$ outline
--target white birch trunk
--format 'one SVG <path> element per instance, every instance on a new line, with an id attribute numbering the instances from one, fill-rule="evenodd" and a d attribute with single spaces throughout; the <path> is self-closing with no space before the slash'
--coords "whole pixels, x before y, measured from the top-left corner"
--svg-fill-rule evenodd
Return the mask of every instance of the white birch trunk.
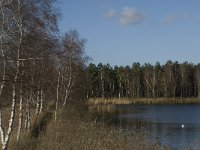
<path id="1" fill-rule="evenodd" d="M 39 108 L 40 110 L 39 106 L 40 108 L 40 91 L 38 89 L 37 94 L 36 103 L 36 107 L 35 116 L 37 117 L 39 113 Z"/>
<path id="2" fill-rule="evenodd" d="M 3 49 L 3 42 L 1 37 L 0 39 L 1 43 L 1 47 L 0 48 L 1 48 L 1 52 L 3 59 L 3 68 L 2 77 L 2 81 L 0 87 L 0 95 L 1 97 L 2 93 L 5 83 L 6 71 L 6 61 Z M 1 138 L 2 148 L 5 147 L 4 142 L 4 131 L 2 123 L 2 111 L 1 100 L 0 102 L 0 132 Z M 3 33 L 5 32 L 3 28 L 4 24 L 4 14 L 3 9 L 1 6 L 2 20 L 3 20 L 2 23 L 2 33 Z"/>
<path id="3" fill-rule="evenodd" d="M 127 79 L 127 95 L 126 96 L 129 97 L 130 96 L 130 88 L 129 88 L 130 87 L 129 84 L 130 84 L 130 82 L 129 79 Z M 127 77 L 128 78 L 128 77 Z"/>
<path id="4" fill-rule="evenodd" d="M 154 99 L 156 96 L 156 90 L 155 92 L 156 86 L 156 74 L 154 70 L 153 74 L 152 85 L 152 92 Z"/>
<path id="5" fill-rule="evenodd" d="M 2 148 L 3 150 L 7 149 L 8 144 L 10 137 L 11 133 L 13 129 L 12 126 L 13 128 L 14 117 L 15 119 L 15 113 L 16 99 L 16 86 L 14 82 L 13 87 L 12 100 L 11 113 L 9 121 L 9 124 L 7 132 L 5 136 L 4 145 L 3 143 Z M 16 78 L 17 80 L 17 76 L 16 74 Z"/>
<path id="6" fill-rule="evenodd" d="M 121 81 L 122 83 L 121 79 L 122 81 L 121 76 L 120 74 L 119 81 L 119 91 L 118 96 L 120 100 L 121 97 L 121 93 L 122 85 Z"/>
<path id="7" fill-rule="evenodd" d="M 30 116 L 29 103 L 32 98 L 32 92 L 29 100 L 28 98 L 26 102 L 26 107 L 25 120 L 25 129 L 27 129 L 29 133 L 30 129 Z"/>
<path id="8" fill-rule="evenodd" d="M 26 106 L 26 110 L 25 125 L 25 129 L 29 130 L 28 131 L 29 133 L 31 125 L 30 120 L 30 110 L 29 105 L 33 98 L 32 96 L 33 92 L 32 86 L 30 92 L 30 97 L 27 97 Z M 33 87 L 34 79 L 34 70 L 32 69 L 31 86 L 32 85 Z M 35 65 L 35 61 L 33 64 L 33 68 Z"/>
<path id="9" fill-rule="evenodd" d="M 19 106 L 20 104 L 19 109 L 19 119 L 18 126 L 17 137 L 17 141 L 19 141 L 20 134 L 21 132 L 22 124 L 22 120 L 23 114 L 22 112 L 23 106 L 22 107 L 23 103 L 22 89 L 22 84 L 21 82 L 20 91 L 20 102 Z"/>
<path id="10" fill-rule="evenodd" d="M 73 79 L 71 77 L 70 81 L 70 85 L 69 83 L 66 90 L 65 89 L 65 94 L 64 101 L 62 107 L 63 109 L 65 105 L 66 105 L 68 97 L 69 98 L 71 91 L 72 93 L 72 88 L 74 85 L 75 80 L 76 76 L 74 74 Z"/>
<path id="11" fill-rule="evenodd" d="M 40 95 L 40 105 L 39 114 L 41 114 L 43 110 L 43 105 L 44 101 L 43 96 L 43 90 L 41 88 Z"/>
<path id="12" fill-rule="evenodd" d="M 100 76 L 101 81 L 101 85 L 102 93 L 102 98 L 104 98 L 104 83 L 102 70 Z"/>
<path id="13" fill-rule="evenodd" d="M 1 140 L 2 148 L 5 147 L 4 142 L 4 130 L 2 124 L 2 111 L 0 109 L 0 128 Z"/>
<path id="14" fill-rule="evenodd" d="M 166 99 L 167 95 L 167 83 L 165 75 L 164 77 L 164 96 Z"/>
<path id="15" fill-rule="evenodd" d="M 60 72 L 59 70 L 57 83 L 56 94 L 56 102 L 55 115 L 55 121 L 57 118 L 58 104 L 59 100 L 59 93 L 60 79 Z"/>
<path id="16" fill-rule="evenodd" d="M 13 125 L 15 116 L 16 98 L 16 84 L 18 77 L 20 64 L 19 59 L 20 61 L 20 53 L 22 41 L 23 32 L 22 27 L 22 20 L 20 12 L 21 3 L 20 0 L 18 0 L 18 5 L 19 21 L 18 19 L 17 25 L 19 29 L 20 33 L 19 43 L 18 44 L 17 56 L 16 69 L 16 73 L 14 78 L 14 82 L 12 86 L 13 89 L 12 94 L 12 100 L 11 113 L 9 121 L 9 124 L 7 132 L 5 136 L 4 145 L 3 143 L 2 148 L 3 150 L 7 149 L 8 144 L 9 142 L 10 136 L 12 132 L 13 128 L 12 129 Z"/>
<path id="17" fill-rule="evenodd" d="M 32 100 L 32 96 L 33 92 L 32 93 L 32 88 L 31 86 L 30 94 L 31 95 L 27 96 L 26 105 L 25 120 L 25 130 L 26 128 L 29 133 L 30 129 L 30 125 L 31 127 L 30 122 L 30 110 L 29 105 Z M 32 74 L 31 81 L 31 85 L 33 85 L 33 76 Z"/>
<path id="18" fill-rule="evenodd" d="M 69 98 L 70 89 L 67 89 L 65 92 L 64 103 L 63 101 L 62 109 L 66 104 L 68 96 Z"/>
<path id="19" fill-rule="evenodd" d="M 3 59 L 3 69 L 2 76 L 2 80 L 0 88 L 0 95 L 1 97 L 2 93 L 5 83 L 6 73 L 6 61 L 3 49 L 2 44 L 1 47 L 1 51 Z"/>
<path id="20" fill-rule="evenodd" d="M 65 92 L 64 102 L 63 103 L 62 108 L 64 108 L 65 104 L 66 106 L 67 98 L 68 98 L 71 91 L 72 81 L 72 61 L 70 57 L 69 68 L 69 77 L 67 86 Z M 75 79 L 75 74 L 74 77 Z"/>
<path id="21" fill-rule="evenodd" d="M 20 54 L 22 41 L 23 31 L 22 19 L 21 12 L 21 1 L 19 0 L 17 2 L 17 10 L 12 12 L 13 14 L 13 18 L 11 18 L 15 21 L 16 29 L 18 28 L 18 31 L 12 31 L 15 32 L 19 32 L 20 35 L 18 36 L 19 38 L 19 40 L 17 44 L 18 48 L 17 47 L 16 65 L 16 70 L 14 78 L 12 85 L 12 102 L 10 116 L 8 128 L 6 133 L 4 137 L 4 133 L 2 125 L 2 113 L 0 109 L 0 127 L 1 133 L 2 149 L 5 150 L 7 149 L 10 137 L 13 129 L 13 125 L 15 117 L 16 97 L 16 85 L 18 78 L 20 63 Z M 2 92 L 4 86 L 5 76 L 5 68 L 4 69 L 3 78 L 3 84 L 1 84 L 1 90 L 0 92 Z M 0 5 L 2 14 L 3 16 L 3 21 L 5 20 L 2 5 Z M 5 61 L 5 57 L 3 56 L 4 58 L 4 67 L 5 67 L 6 63 Z M 12 0 L 11 0 L 6 4 L 11 4 Z M 11 27 L 7 30 L 9 30 L 13 27 Z M 3 55 L 3 50 L 2 49 L 2 53 Z M 2 38 L 2 34 L 1 36 L 0 38 Z M 1 48 L 3 48 L 2 46 L 1 44 Z M 5 33 L 7 32 L 2 32 Z M 4 25 L 4 22 L 3 23 Z M 3 27 L 2 28 L 3 30 Z M 2 44 L 2 41 L 1 42 Z"/>

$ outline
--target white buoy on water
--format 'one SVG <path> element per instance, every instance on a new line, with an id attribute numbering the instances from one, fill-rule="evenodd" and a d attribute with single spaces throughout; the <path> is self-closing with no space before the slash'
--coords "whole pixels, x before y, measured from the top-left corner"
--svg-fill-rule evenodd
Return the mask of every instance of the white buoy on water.
<path id="1" fill-rule="evenodd" d="M 184 128 L 184 125 L 182 123 L 181 128 Z"/>

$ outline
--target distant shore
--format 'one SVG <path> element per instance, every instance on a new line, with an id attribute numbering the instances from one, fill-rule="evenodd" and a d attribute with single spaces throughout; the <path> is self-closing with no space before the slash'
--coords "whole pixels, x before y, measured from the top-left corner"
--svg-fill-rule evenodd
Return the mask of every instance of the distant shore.
<path id="1" fill-rule="evenodd" d="M 88 105 L 104 105 L 113 104 L 117 105 L 122 104 L 200 104 L 200 99 L 198 98 L 137 98 L 133 99 L 125 98 L 114 98 L 110 99 L 100 98 L 90 98 L 88 101 Z"/>

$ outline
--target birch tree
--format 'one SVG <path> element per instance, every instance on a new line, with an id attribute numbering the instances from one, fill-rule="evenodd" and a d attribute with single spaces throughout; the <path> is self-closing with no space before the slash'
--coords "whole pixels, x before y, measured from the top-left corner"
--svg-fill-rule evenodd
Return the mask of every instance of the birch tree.
<path id="1" fill-rule="evenodd" d="M 47 60 L 45 57 L 41 57 L 41 54 L 47 54 L 46 52 L 48 51 L 47 59 L 51 59 L 49 54 L 51 53 L 53 40 L 52 35 L 57 29 L 57 12 L 54 12 L 52 8 L 52 1 L 46 0 L 35 1 L 33 0 L 0 0 L 0 38 L 1 60 L 3 65 L 1 68 L 1 75 L 2 79 L 0 87 L 0 92 L 1 104 L 2 102 L 2 95 L 5 84 L 12 89 L 12 96 L 10 116 L 9 123 L 6 131 L 4 131 L 2 120 L 2 106 L 0 106 L 0 131 L 1 135 L 2 149 L 7 149 L 10 137 L 13 130 L 13 125 L 15 117 L 16 103 L 18 103 L 17 98 L 19 96 L 19 115 L 17 135 L 17 140 L 19 140 L 20 135 L 22 127 L 23 109 L 23 103 L 24 97 L 26 94 L 26 114 L 25 125 L 29 131 L 30 125 L 30 117 L 29 104 L 34 98 L 35 93 L 34 92 L 34 88 L 35 82 L 33 74 L 30 76 L 28 75 L 31 67 L 39 62 L 43 59 L 45 61 Z M 45 84 L 50 81 L 44 82 L 44 77 L 48 71 L 44 70 L 47 72 L 42 72 L 42 77 L 40 80 L 40 104 L 39 113 L 41 113 L 43 109 L 44 98 L 44 90 Z M 23 87 L 31 87 L 31 91 L 25 91 Z M 10 97 L 4 97 L 5 99 Z M 28 70 L 27 67 L 30 67 Z"/>
<path id="2" fill-rule="evenodd" d="M 152 95 L 154 98 L 156 95 L 155 91 L 156 89 L 156 72 L 153 66 L 149 64 L 145 64 L 144 69 L 144 79 L 146 87 L 147 97 L 149 97 Z M 149 92 L 151 91 L 151 95 L 150 94 Z"/>
<path id="3" fill-rule="evenodd" d="M 7 132 L 5 133 L 3 132 L 5 132 L 2 126 L 2 122 L 0 123 L 1 127 L 1 133 L 2 149 L 7 149 L 7 148 L 11 133 L 12 133 L 14 120 L 15 116 L 16 102 L 16 88 L 19 74 L 20 64 L 20 57 L 22 42 L 23 31 L 22 16 L 21 12 L 22 4 L 20 0 L 16 1 L 18 2 L 10 1 L 1 1 L 1 9 L 2 15 L 4 19 L 3 24 L 6 19 L 10 21 L 8 24 L 9 27 L 11 21 L 13 25 L 14 24 L 7 32 L 8 33 L 12 32 L 12 36 L 9 36 L 10 39 L 9 42 L 13 43 L 15 46 L 11 48 L 16 48 L 16 52 L 14 52 L 16 55 L 15 60 L 14 58 L 12 62 L 14 67 L 15 72 L 13 77 L 12 86 L 12 100 L 10 116 Z M 2 42 L 1 45 L 5 43 L 3 42 Z M 2 113 L 0 116 L 1 117 L 2 117 Z M 9 16 L 5 16 L 5 14 L 7 15 Z M 2 119 L 2 118 L 0 119 L 1 121 Z"/>
<path id="4" fill-rule="evenodd" d="M 62 89 L 64 89 L 60 91 L 64 91 L 61 96 L 62 102 L 62 108 L 66 105 L 67 101 L 68 100 L 75 89 L 76 88 L 75 86 L 77 82 L 79 70 L 81 66 L 82 68 L 85 63 L 86 59 L 86 57 L 84 51 L 84 49 L 85 39 L 81 39 L 79 36 L 78 32 L 73 30 L 68 32 L 67 32 L 62 39 L 61 44 L 62 45 L 61 48 L 62 48 L 60 58 L 60 66 L 62 69 L 63 70 L 61 75 L 60 76 L 61 79 L 59 80 L 62 80 Z M 57 86 L 58 88 L 58 83 Z"/>

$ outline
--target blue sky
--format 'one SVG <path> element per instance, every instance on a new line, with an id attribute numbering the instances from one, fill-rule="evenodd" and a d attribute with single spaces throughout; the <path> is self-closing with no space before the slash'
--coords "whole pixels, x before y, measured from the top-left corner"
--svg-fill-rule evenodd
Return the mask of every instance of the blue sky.
<path id="1" fill-rule="evenodd" d="M 61 33 L 67 32 L 71 29 L 75 29 L 79 32 L 81 37 L 87 39 L 86 48 L 86 52 L 93 60 L 92 62 L 97 64 L 100 62 L 105 63 L 109 63 L 112 65 L 130 65 L 134 62 L 139 62 L 142 64 L 146 62 L 153 64 L 158 61 L 164 63 L 168 60 L 178 61 L 181 62 L 186 61 L 194 63 L 198 63 L 200 59 L 200 0 L 58 0 L 57 5 L 61 10 L 62 16 L 59 25 Z"/>

